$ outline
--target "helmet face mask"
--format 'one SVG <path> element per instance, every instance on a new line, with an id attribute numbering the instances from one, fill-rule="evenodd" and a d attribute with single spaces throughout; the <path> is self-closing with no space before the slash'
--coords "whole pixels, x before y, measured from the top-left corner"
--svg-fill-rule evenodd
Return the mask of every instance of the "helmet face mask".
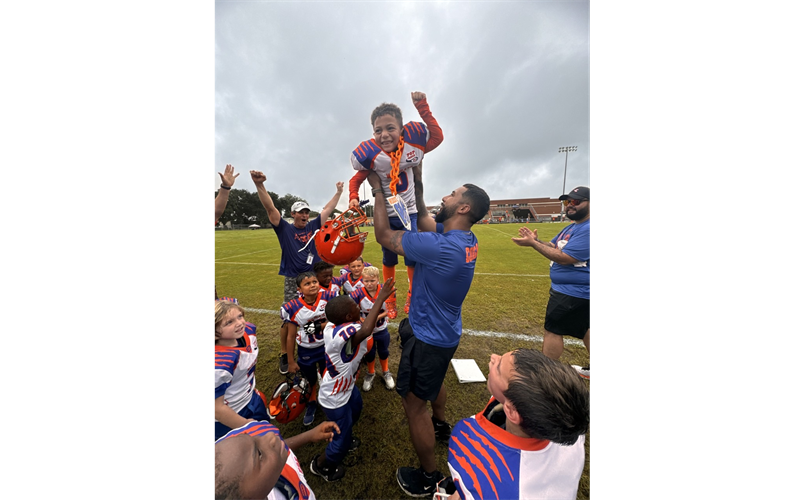
<path id="1" fill-rule="evenodd" d="M 343 265 L 352 262 L 362 255 L 367 233 L 361 232 L 359 228 L 367 219 L 363 211 L 359 208 L 354 208 L 341 213 L 333 220 L 325 222 L 314 238 L 317 252 L 322 260 L 333 265 Z"/>
<path id="2" fill-rule="evenodd" d="M 306 379 L 297 373 L 291 378 L 290 374 L 286 376 L 287 380 L 279 384 L 275 390 L 268 405 L 268 410 L 270 417 L 280 423 L 288 423 L 294 420 L 304 412 L 312 391 Z"/>

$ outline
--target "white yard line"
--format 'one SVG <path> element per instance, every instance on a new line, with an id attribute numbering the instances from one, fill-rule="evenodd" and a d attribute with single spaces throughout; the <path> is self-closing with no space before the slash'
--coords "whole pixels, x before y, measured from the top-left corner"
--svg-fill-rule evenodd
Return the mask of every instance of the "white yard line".
<path id="1" fill-rule="evenodd" d="M 463 329 L 461 334 L 470 336 L 483 337 L 504 338 L 514 340 L 518 340 L 532 342 L 542 341 L 543 337 L 538 334 L 530 335 L 502 332 L 480 331 L 468 329 Z M 265 314 L 279 315 L 281 313 L 277 310 L 249 308 L 243 308 L 247 312 L 251 312 Z M 580 346 L 584 345 L 581 340 L 570 337 L 565 337 L 565 344 Z M 398 327 L 398 323 L 393 323 L 389 322 L 390 326 Z"/>
<path id="2" fill-rule="evenodd" d="M 549 278 L 549 275 L 534 275 L 530 274 L 508 273 L 488 273 L 476 272 L 475 275 L 498 276 L 509 276 L 526 277 Z M 215 263 L 218 264 L 241 265 L 268 266 L 278 266 L 278 263 L 257 263 L 235 262 L 227 262 L 216 260 Z M 407 273 L 405 266 L 397 266 L 396 273 Z"/>

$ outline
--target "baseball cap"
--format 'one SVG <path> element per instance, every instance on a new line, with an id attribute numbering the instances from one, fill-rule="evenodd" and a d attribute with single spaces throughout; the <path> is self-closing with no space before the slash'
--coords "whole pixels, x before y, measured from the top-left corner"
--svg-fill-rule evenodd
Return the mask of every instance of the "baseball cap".
<path id="1" fill-rule="evenodd" d="M 589 187 L 579 186 L 572 190 L 570 193 L 561 195 L 558 200 L 572 199 L 581 200 L 587 199 L 585 200 L 590 200 L 590 191 Z"/>
<path id="2" fill-rule="evenodd" d="M 309 206 L 306 202 L 302 201 L 297 201 L 299 202 L 294 203 L 291 208 L 291 212 L 298 212 L 305 209 L 310 210 Z"/>

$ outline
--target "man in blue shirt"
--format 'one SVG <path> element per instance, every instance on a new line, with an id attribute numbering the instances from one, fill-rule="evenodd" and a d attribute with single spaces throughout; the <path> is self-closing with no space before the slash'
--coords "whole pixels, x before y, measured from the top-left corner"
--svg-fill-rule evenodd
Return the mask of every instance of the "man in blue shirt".
<path id="1" fill-rule="evenodd" d="M 450 439 L 450 425 L 445 422 L 446 391 L 443 383 L 449 363 L 458 346 L 462 332 L 461 309 L 473 278 L 479 242 L 471 231 L 472 226 L 486 215 L 489 209 L 489 197 L 483 189 L 471 184 L 464 184 L 442 199 L 441 209 L 434 219 L 427 216 L 422 189 L 421 166 L 413 168 L 417 209 L 420 215 L 417 232 L 391 230 L 385 209 L 377 208 L 374 212 L 375 234 L 378 244 L 415 262 L 408 321 L 402 320 L 399 330 L 403 344 L 396 390 L 401 396 L 413 445 L 420 462 L 421 468 L 402 467 L 397 470 L 397 482 L 409 496 L 433 496 L 438 482 L 443 476 L 436 466 L 435 451 L 435 438 Z M 371 172 L 368 178 L 375 200 L 375 207 L 383 207 L 387 203 L 377 173 Z M 431 401 L 432 417 L 427 410 L 427 401 Z"/>
<path id="2" fill-rule="evenodd" d="M 550 266 L 551 287 L 544 327 L 543 353 L 550 358 L 558 360 L 563 351 L 563 336 L 568 335 L 582 340 L 589 353 L 590 305 L 590 191 L 589 187 L 580 186 L 559 197 L 566 206 L 566 215 L 574 223 L 564 228 L 551 242 L 538 241 L 537 232 L 522 226 L 519 231 L 520 237 L 511 240 L 519 246 L 531 247 L 551 261 Z M 574 366 L 582 377 L 589 379 L 589 363 L 586 367 Z"/>
<path id="3" fill-rule="evenodd" d="M 323 220 L 327 220 L 335 208 L 342 193 L 344 182 L 336 183 L 337 191 L 333 198 L 328 202 L 317 217 L 309 222 L 310 207 L 305 201 L 299 201 L 294 203 L 291 209 L 291 216 L 294 220 L 293 225 L 282 219 L 279 210 L 275 208 L 273 202 L 264 185 L 266 177 L 262 172 L 251 170 L 250 174 L 255 184 L 259 198 L 266 211 L 279 241 L 281 252 L 281 258 L 279 274 L 285 277 L 283 304 L 298 297 L 296 278 L 301 273 L 313 270 L 313 264 L 321 260 L 318 254 L 314 243 L 310 241 L 317 230 L 321 229 Z M 288 372 L 287 344 L 288 326 L 283 322 L 280 334 L 281 343 L 280 348 L 279 371 L 283 374 Z M 302 248 L 306 249 L 299 253 Z"/>

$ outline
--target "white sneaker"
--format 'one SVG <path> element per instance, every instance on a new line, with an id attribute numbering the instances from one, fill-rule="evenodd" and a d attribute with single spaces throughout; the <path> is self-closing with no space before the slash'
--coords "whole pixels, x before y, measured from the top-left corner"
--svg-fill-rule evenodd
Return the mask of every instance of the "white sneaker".
<path id="1" fill-rule="evenodd" d="M 590 379 L 590 369 L 589 365 L 585 367 L 582 367 L 578 365 L 571 365 L 579 374 L 582 378 L 584 378 L 588 380 Z"/>
<path id="2" fill-rule="evenodd" d="M 385 371 L 387 372 L 383 372 L 383 376 L 387 390 L 393 390 L 395 387 L 395 383 L 393 378 L 389 371 Z"/>
<path id="3" fill-rule="evenodd" d="M 364 392 L 367 392 L 371 390 L 374 378 L 375 378 L 375 374 L 371 374 L 366 376 L 364 383 L 362 388 Z"/>

